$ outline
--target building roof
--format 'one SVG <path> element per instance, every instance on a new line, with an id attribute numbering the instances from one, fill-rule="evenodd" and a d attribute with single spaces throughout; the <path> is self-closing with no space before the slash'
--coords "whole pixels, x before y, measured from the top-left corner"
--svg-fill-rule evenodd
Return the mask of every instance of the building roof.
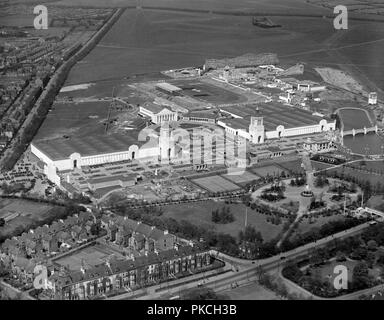
<path id="1" fill-rule="evenodd" d="M 223 107 L 221 109 L 230 113 L 241 117 L 248 120 L 248 124 L 249 126 L 251 116 L 262 116 L 265 129 L 268 131 L 275 131 L 278 125 L 283 125 L 285 129 L 308 126 L 317 124 L 324 118 L 314 115 L 309 111 L 308 111 L 294 107 L 284 105 L 279 103 L 271 102 L 272 103 L 258 104 L 257 106 L 251 105 L 247 105 Z M 227 120 L 223 120 L 223 122 L 227 122 Z"/>
<path id="2" fill-rule="evenodd" d="M 247 119 L 237 118 L 234 118 L 230 119 L 220 120 L 228 126 L 234 129 L 237 129 L 248 130 L 250 122 L 251 121 Z"/>
<path id="3" fill-rule="evenodd" d="M 32 144 L 34 146 L 52 160 L 64 160 L 69 158 L 71 154 L 78 153 L 83 157 L 100 155 L 121 152 L 127 151 L 131 145 L 136 145 L 141 146 L 144 142 L 138 141 L 138 136 L 130 136 L 122 134 L 112 134 L 108 135 L 92 135 L 81 137 L 75 137 L 67 139 L 64 138 L 48 140 L 41 140 L 33 141 Z"/>
<path id="4" fill-rule="evenodd" d="M 147 110 L 153 113 L 153 114 L 157 114 L 163 110 L 164 109 L 168 109 L 164 106 L 160 105 L 150 102 L 146 102 L 142 107 L 142 108 Z"/>
<path id="5" fill-rule="evenodd" d="M 161 82 L 161 83 L 156 84 L 156 87 L 169 92 L 177 92 L 182 91 L 182 89 L 178 87 L 171 84 L 165 82 Z"/>
<path id="6" fill-rule="evenodd" d="M 194 111 L 188 113 L 184 116 L 187 117 L 203 118 L 208 119 L 217 119 L 218 117 L 218 115 L 212 112 L 197 111 L 192 112 Z"/>
<path id="7" fill-rule="evenodd" d="M 81 270 L 69 272 L 64 274 L 55 273 L 49 278 L 61 287 L 83 281 L 100 278 L 105 276 L 137 269 L 137 268 L 155 264 L 186 256 L 204 251 L 201 247 L 197 246 L 192 247 L 190 246 L 181 246 L 178 250 L 172 249 L 155 253 L 150 253 L 146 255 L 138 257 L 133 260 L 119 260 L 111 261 L 109 266 L 102 264 L 85 270 L 83 274 Z"/>

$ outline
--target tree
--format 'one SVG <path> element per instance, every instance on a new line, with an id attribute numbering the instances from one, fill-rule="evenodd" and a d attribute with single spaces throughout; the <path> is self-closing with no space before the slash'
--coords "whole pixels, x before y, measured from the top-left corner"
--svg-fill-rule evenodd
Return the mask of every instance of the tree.
<path id="1" fill-rule="evenodd" d="M 212 212 L 212 219 L 211 217 L 212 222 L 217 223 L 220 221 L 219 214 L 219 213 L 218 209 L 214 210 Z"/>
<path id="2" fill-rule="evenodd" d="M 366 248 L 362 247 L 358 247 L 352 252 L 351 257 L 352 259 L 357 260 L 363 260 L 367 257 L 368 253 L 368 250 Z"/>
<path id="3" fill-rule="evenodd" d="M 4 218 L 0 218 L 0 227 L 3 227 L 5 225 L 5 221 Z"/>
<path id="4" fill-rule="evenodd" d="M 374 240 L 369 240 L 367 244 L 367 247 L 368 249 L 373 251 L 377 249 L 377 245 L 378 246 L 376 241 Z"/>
<path id="5" fill-rule="evenodd" d="M 369 271 L 367 263 L 363 262 L 361 262 L 357 264 L 353 270 L 353 274 L 352 281 L 353 287 L 355 290 L 359 290 L 367 288 L 371 285 L 372 281 L 369 275 Z"/>
<path id="6" fill-rule="evenodd" d="M 263 243 L 263 239 L 261 233 L 257 231 L 256 230 L 253 226 L 249 225 L 245 228 L 244 232 L 240 230 L 239 237 L 240 242 L 245 241 L 252 243 L 261 244 Z"/>

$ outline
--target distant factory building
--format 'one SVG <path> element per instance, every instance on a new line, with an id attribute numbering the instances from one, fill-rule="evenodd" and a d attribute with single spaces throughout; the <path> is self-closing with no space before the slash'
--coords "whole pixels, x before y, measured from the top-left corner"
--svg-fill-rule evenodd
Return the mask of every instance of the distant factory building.
<path id="1" fill-rule="evenodd" d="M 181 93 L 182 91 L 182 89 L 178 87 L 171 84 L 165 82 L 161 82 L 161 83 L 156 84 L 156 89 L 164 93 L 172 95 L 177 95 Z"/>
<path id="2" fill-rule="evenodd" d="M 179 120 L 178 119 L 178 113 L 173 111 L 166 107 L 153 103 L 147 103 L 142 106 L 140 106 L 139 111 L 139 115 L 150 118 L 151 122 L 155 124 L 160 124 L 164 122 L 175 121 Z"/>

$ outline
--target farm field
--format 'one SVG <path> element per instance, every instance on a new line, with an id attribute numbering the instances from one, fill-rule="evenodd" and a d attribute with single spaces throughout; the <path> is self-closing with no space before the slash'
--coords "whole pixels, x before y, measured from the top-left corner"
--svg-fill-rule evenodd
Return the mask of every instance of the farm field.
<path id="1" fill-rule="evenodd" d="M 205 189 L 211 192 L 223 192 L 232 191 L 240 189 L 240 187 L 228 180 L 227 180 L 220 176 L 216 175 L 212 176 L 210 176 L 201 178 L 193 179 L 192 182 Z"/>
<path id="2" fill-rule="evenodd" d="M 23 229 L 27 226 L 31 226 L 35 225 L 49 217 L 52 211 L 64 211 L 66 208 L 53 206 L 53 205 L 20 199 L 6 199 L 0 198 L 0 217 L 5 218 L 11 215 L 16 217 L 6 222 L 5 226 L 0 227 L 0 238 L 7 237 L 13 234 L 18 228 Z"/>
<path id="3" fill-rule="evenodd" d="M 83 262 L 86 267 L 92 266 L 93 267 L 105 263 L 105 261 L 112 253 L 116 257 L 124 257 L 120 253 L 112 248 L 105 245 L 100 244 L 96 244 L 91 246 L 88 246 L 73 253 L 53 261 L 56 263 L 63 266 L 69 267 L 70 270 L 80 270 Z"/>
<path id="4" fill-rule="evenodd" d="M 169 218 L 173 218 L 178 221 L 186 220 L 197 226 L 200 226 L 217 232 L 226 233 L 236 237 L 238 236 L 239 231 L 244 229 L 245 221 L 245 216 L 246 206 L 242 204 L 226 204 L 223 202 L 206 201 L 200 202 L 174 205 L 165 207 L 164 210 L 163 217 Z M 248 208 L 248 225 L 254 226 L 256 230 L 260 231 L 264 240 L 270 240 L 277 236 L 281 232 L 283 224 L 275 225 L 268 223 L 265 216 L 256 212 L 255 210 Z M 213 210 L 220 209 L 225 206 L 228 206 L 235 218 L 234 222 L 226 224 L 216 224 L 211 221 L 211 214 Z"/>

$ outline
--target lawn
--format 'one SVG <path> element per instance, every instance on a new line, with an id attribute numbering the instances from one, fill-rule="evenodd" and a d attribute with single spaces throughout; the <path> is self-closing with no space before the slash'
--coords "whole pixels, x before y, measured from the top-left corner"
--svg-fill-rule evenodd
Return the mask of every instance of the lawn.
<path id="1" fill-rule="evenodd" d="M 43 221 L 50 216 L 51 212 L 59 210 L 62 211 L 66 209 L 63 207 L 59 207 L 44 203 L 35 202 L 22 199 L 0 199 L 0 217 L 4 217 L 9 215 L 15 213 L 16 217 L 10 221 L 6 222 L 5 226 L 0 227 L 0 237 L 8 237 L 12 235 L 19 228 L 24 228 L 27 226 L 31 226 L 36 223 Z"/>
<path id="2" fill-rule="evenodd" d="M 342 168 L 342 167 L 337 168 L 328 170 L 330 174 L 337 170 L 339 174 L 343 172 L 344 174 L 353 176 L 360 180 L 366 180 L 371 182 L 372 186 L 375 186 L 379 181 L 382 185 L 384 176 L 380 173 L 384 173 L 384 165 L 383 161 L 366 161 L 364 166 L 361 165 L 361 162 L 358 162 L 351 164 L 355 169 L 347 167 Z M 370 169 L 374 170 L 374 172 L 369 172 Z M 360 165 L 363 170 L 359 170 Z"/>
<path id="3" fill-rule="evenodd" d="M 252 171 L 253 172 L 257 175 L 262 177 L 266 177 L 267 175 L 272 176 L 280 176 L 280 175 L 284 170 L 280 167 L 273 165 L 269 165 L 267 166 L 254 168 Z"/>
<path id="4" fill-rule="evenodd" d="M 171 83 L 183 89 L 183 94 L 184 94 L 193 98 L 202 100 L 206 102 L 218 104 L 225 103 L 235 103 L 244 101 L 243 97 L 233 92 L 221 87 L 208 83 L 204 83 L 199 81 L 193 80 L 178 80 L 174 81 L 171 81 Z"/>
<path id="5" fill-rule="evenodd" d="M 301 167 L 302 162 L 301 159 L 296 159 L 298 160 L 295 160 L 279 163 L 280 166 L 284 168 L 293 173 L 304 173 L 304 170 L 302 166 Z"/>
<path id="6" fill-rule="evenodd" d="M 172 218 L 178 221 L 186 220 L 197 226 L 201 226 L 215 231 L 229 234 L 235 237 L 237 237 L 240 230 L 243 230 L 245 225 L 245 218 L 246 206 L 242 204 L 230 204 L 226 205 L 224 202 L 208 201 L 193 203 L 181 204 L 164 207 L 164 212 L 163 217 Z M 248 207 L 247 211 L 248 215 L 248 225 L 254 226 L 256 230 L 260 231 L 264 240 L 269 240 L 277 236 L 282 229 L 282 224 L 277 226 L 269 223 L 266 220 L 266 216 L 258 213 Z M 235 218 L 234 222 L 226 224 L 216 224 L 211 221 L 211 214 L 213 210 L 222 208 L 224 206 L 229 206 L 231 211 Z"/>

